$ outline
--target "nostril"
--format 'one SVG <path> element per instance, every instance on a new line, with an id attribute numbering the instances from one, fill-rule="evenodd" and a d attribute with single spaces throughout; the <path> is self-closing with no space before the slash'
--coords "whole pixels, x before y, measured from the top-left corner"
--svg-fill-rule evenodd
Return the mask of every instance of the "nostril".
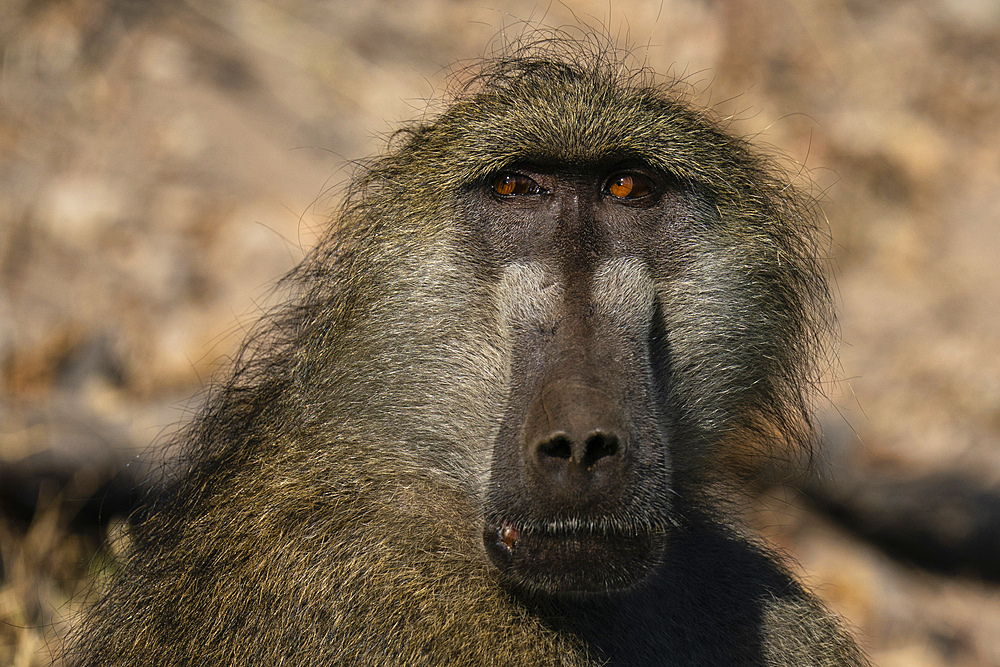
<path id="1" fill-rule="evenodd" d="M 619 452 L 619 439 L 614 435 L 598 431 L 591 434 L 586 440 L 583 461 L 583 465 L 589 468 L 602 458 L 614 456 Z"/>
<path id="2" fill-rule="evenodd" d="M 537 448 L 539 455 L 547 457 L 568 460 L 572 457 L 572 444 L 567 436 L 561 434 L 553 437 L 539 444 Z"/>
<path id="3" fill-rule="evenodd" d="M 619 453 L 620 443 L 616 435 L 600 431 L 595 431 L 584 441 L 582 447 L 578 444 L 574 445 L 574 441 L 566 433 L 559 433 L 538 444 L 537 453 L 539 459 L 556 459 L 564 461 L 571 461 L 588 469 L 594 466 L 601 459 L 615 456 Z"/>

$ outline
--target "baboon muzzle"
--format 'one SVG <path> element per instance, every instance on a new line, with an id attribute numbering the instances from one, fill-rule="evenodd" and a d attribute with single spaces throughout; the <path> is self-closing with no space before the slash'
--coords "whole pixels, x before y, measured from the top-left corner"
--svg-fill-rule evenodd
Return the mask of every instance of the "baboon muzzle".
<path id="1" fill-rule="evenodd" d="M 484 541 L 492 562 L 514 588 L 555 593 L 606 591 L 630 586 L 647 575 L 659 561 L 665 539 L 667 485 L 669 481 L 665 438 L 651 386 L 649 339 L 613 324 L 613 316 L 592 308 L 566 309 L 549 335 L 524 334 L 515 346 L 512 359 L 511 398 L 494 449 L 490 486 L 486 501 Z"/>
<path id="2" fill-rule="evenodd" d="M 536 499 L 571 515 L 587 514 L 598 511 L 605 500 L 619 495 L 624 481 L 622 464 L 628 443 L 627 428 L 622 419 L 620 401 L 592 381 L 581 378 L 556 376 L 545 383 L 529 407 L 524 432 L 524 464 L 529 490 Z"/>

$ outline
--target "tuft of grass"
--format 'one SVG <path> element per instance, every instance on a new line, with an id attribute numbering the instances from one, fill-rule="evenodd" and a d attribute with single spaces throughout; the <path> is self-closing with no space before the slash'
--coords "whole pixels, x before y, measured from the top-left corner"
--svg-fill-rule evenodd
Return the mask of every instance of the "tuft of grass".
<path id="1" fill-rule="evenodd" d="M 104 535 L 76 533 L 68 529 L 69 518 L 59 498 L 43 504 L 28 524 L 0 513 L 0 664 L 15 667 L 40 667 L 53 664 L 58 659 L 63 639 L 72 629 L 91 594 L 99 589 L 116 562 L 115 540 L 103 545 Z"/>

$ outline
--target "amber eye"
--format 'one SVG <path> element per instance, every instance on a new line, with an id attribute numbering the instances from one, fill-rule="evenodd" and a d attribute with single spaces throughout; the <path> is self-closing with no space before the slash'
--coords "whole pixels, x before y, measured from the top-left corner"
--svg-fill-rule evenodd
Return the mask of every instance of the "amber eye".
<path id="1" fill-rule="evenodd" d="M 619 199 L 627 199 L 631 200 L 643 198 L 652 194 L 654 186 L 651 179 L 644 175 L 636 173 L 625 173 L 614 176 L 610 179 L 606 185 L 605 192 Z"/>
<path id="2" fill-rule="evenodd" d="M 542 188 L 532 179 L 521 174 L 507 172 L 499 174 L 492 179 L 491 186 L 492 190 L 498 195 L 506 197 L 513 196 L 537 194 L 542 192 Z"/>

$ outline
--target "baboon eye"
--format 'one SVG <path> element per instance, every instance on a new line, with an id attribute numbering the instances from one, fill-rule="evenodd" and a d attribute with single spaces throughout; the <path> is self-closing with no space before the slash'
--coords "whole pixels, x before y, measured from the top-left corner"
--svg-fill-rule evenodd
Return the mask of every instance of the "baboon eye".
<path id="1" fill-rule="evenodd" d="M 539 194 L 544 191 L 534 180 L 521 174 L 506 172 L 494 176 L 491 183 L 491 188 L 496 194 L 504 197 Z"/>
<path id="2" fill-rule="evenodd" d="M 648 196 L 652 194 L 654 189 L 654 185 L 651 178 L 639 173 L 632 172 L 615 175 L 610 179 L 605 187 L 605 192 L 619 199 L 630 200 L 640 199 Z"/>

